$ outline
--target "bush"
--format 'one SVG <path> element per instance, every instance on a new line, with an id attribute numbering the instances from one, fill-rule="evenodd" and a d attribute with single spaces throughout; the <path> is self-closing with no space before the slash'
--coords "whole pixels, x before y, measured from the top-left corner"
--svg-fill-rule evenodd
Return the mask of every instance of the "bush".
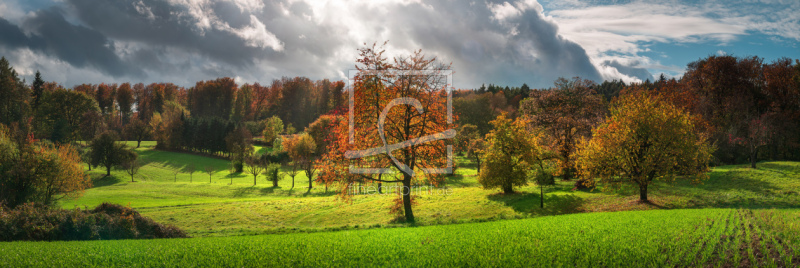
<path id="1" fill-rule="evenodd" d="M 284 151 L 271 151 L 273 152 L 266 153 L 260 156 L 262 161 L 266 161 L 268 163 L 281 163 L 288 162 L 289 158 L 288 153 Z"/>
<path id="2" fill-rule="evenodd" d="M 243 170 L 243 162 L 240 160 L 235 160 L 234 162 L 233 160 L 233 164 L 234 172 L 237 173 L 242 172 Z"/>
<path id="3" fill-rule="evenodd" d="M 281 166 L 280 164 L 279 164 L 272 163 L 267 166 L 265 171 L 264 172 L 267 181 L 273 182 L 273 187 L 277 187 L 278 185 L 278 181 L 282 178 L 279 174 Z"/>
<path id="4" fill-rule="evenodd" d="M 31 241 L 80 240 L 146 239 L 159 238 L 183 238 L 188 237 L 185 232 L 173 226 L 167 226 L 156 223 L 152 219 L 142 216 L 134 209 L 115 204 L 104 203 L 91 210 L 84 210 L 78 209 L 72 210 L 52 209 L 42 205 L 28 203 L 11 210 L 0 206 L 0 241 L 16 241 L 20 240 Z"/>

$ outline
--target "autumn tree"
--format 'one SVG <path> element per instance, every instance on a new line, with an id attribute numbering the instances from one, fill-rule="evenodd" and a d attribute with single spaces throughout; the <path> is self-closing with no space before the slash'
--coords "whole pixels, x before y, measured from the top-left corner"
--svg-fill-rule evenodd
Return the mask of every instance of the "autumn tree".
<path id="1" fill-rule="evenodd" d="M 527 121 L 522 119 L 512 120 L 505 113 L 490 122 L 494 129 L 486 137 L 486 147 L 483 151 L 483 161 L 481 170 L 478 176 L 478 182 L 486 189 L 500 188 L 506 194 L 514 193 L 514 187 L 519 187 L 527 185 L 532 171 L 543 172 L 541 162 L 546 160 L 547 154 L 540 144 L 540 136 L 528 131 Z"/>
<path id="2" fill-rule="evenodd" d="M 694 103 L 692 112 L 700 115 L 715 128 L 710 137 L 713 143 L 719 147 L 714 156 L 724 162 L 736 162 L 742 156 L 751 158 L 751 163 L 757 161 L 757 155 L 752 151 L 762 146 L 748 144 L 749 140 L 760 144 L 761 139 L 754 139 L 747 137 L 759 130 L 750 129 L 753 120 L 759 120 L 770 111 L 770 103 L 764 90 L 763 59 L 756 57 L 741 58 L 726 55 L 724 56 L 711 56 L 688 64 L 686 73 L 681 80 L 695 93 Z M 762 125 L 769 122 L 761 120 Z"/>
<path id="3" fill-rule="evenodd" d="M 292 159 L 294 165 L 299 165 L 309 179 L 308 183 L 309 183 L 308 189 L 309 193 L 313 187 L 314 175 L 318 167 L 316 164 L 317 154 L 317 147 L 312 137 L 308 134 L 298 134 L 286 139 L 282 144 L 284 148 Z"/>
<path id="4" fill-rule="evenodd" d="M 360 181 L 393 183 L 402 183 L 402 206 L 406 221 L 411 223 L 415 220 L 412 208 L 411 193 L 412 183 L 423 179 L 435 184 L 442 178 L 439 174 L 425 174 L 427 170 L 437 170 L 446 166 L 447 161 L 446 142 L 440 139 L 452 138 L 455 134 L 453 123 L 448 121 L 447 112 L 447 95 L 444 71 L 449 69 L 449 65 L 439 63 L 435 58 L 426 57 L 421 51 L 416 51 L 408 56 L 396 57 L 391 64 L 383 54 L 383 49 L 374 46 L 361 48 L 353 90 L 353 116 L 352 127 L 357 139 L 350 140 L 347 121 L 331 130 L 337 135 L 331 151 L 320 162 L 323 181 L 337 180 L 342 187 L 342 196 L 347 196 L 347 188 Z M 388 169 L 403 174 L 399 178 L 385 179 L 378 176 L 350 171 L 350 166 L 368 168 L 379 168 L 386 165 Z M 415 144 L 406 146 L 397 146 L 404 142 Z M 382 149 L 380 147 L 393 145 L 398 147 Z"/>
<path id="5" fill-rule="evenodd" d="M 46 141 L 35 143 L 29 140 L 18 143 L 11 135 L 12 131 L 0 123 L 0 202 L 12 208 L 27 202 L 38 202 L 47 205 L 52 205 L 61 199 L 80 196 L 85 189 L 91 187 L 91 179 L 84 173 L 79 153 L 75 148 L 67 144 L 56 145 Z"/>
<path id="6" fill-rule="evenodd" d="M 591 134 L 591 129 L 601 120 L 603 110 L 602 97 L 594 93 L 592 89 L 595 85 L 592 81 L 575 77 L 571 81 L 560 77 L 555 83 L 555 88 L 548 90 L 534 91 L 528 99 L 524 100 L 521 106 L 521 113 L 529 119 L 533 127 L 544 129 L 547 134 L 549 148 L 559 155 L 557 175 L 561 175 L 563 180 L 570 180 L 574 171 L 574 151 L 578 140 Z"/>
<path id="7" fill-rule="evenodd" d="M 329 145 L 335 137 L 331 133 L 331 129 L 335 126 L 340 118 L 336 116 L 332 115 L 323 115 L 313 122 L 305 129 L 306 133 L 312 137 L 317 149 L 317 155 L 323 155 L 328 152 Z"/>
<path id="8" fill-rule="evenodd" d="M 602 124 L 595 128 L 591 139 L 583 139 L 578 146 L 576 166 L 579 174 L 591 186 L 606 184 L 611 188 L 627 184 L 634 184 L 639 188 L 640 202 L 649 202 L 647 191 L 649 185 L 655 181 L 671 181 L 678 178 L 691 179 L 696 182 L 707 177 L 706 173 L 713 149 L 707 142 L 707 138 L 699 132 L 694 119 L 689 113 L 645 92 L 634 92 L 622 97 L 614 103 L 609 116 Z"/>
<path id="9" fill-rule="evenodd" d="M 134 93 L 131 87 L 130 83 L 123 83 L 117 88 L 116 95 L 116 100 L 119 107 L 119 111 L 124 123 L 128 123 L 132 113 L 132 108 L 135 100 L 134 97 Z"/>

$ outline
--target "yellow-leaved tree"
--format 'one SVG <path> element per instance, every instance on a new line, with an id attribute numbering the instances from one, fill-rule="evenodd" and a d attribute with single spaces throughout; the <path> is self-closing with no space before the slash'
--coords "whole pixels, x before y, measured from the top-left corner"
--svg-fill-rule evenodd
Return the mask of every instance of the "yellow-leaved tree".
<path id="1" fill-rule="evenodd" d="M 648 202 L 647 187 L 656 180 L 671 181 L 679 178 L 688 179 L 699 182 L 707 177 L 708 166 L 713 150 L 706 137 L 698 128 L 697 119 L 687 112 L 658 97 L 646 92 L 631 92 L 615 101 L 605 122 L 595 128 L 591 139 L 583 139 L 578 146 L 576 166 L 580 176 L 587 181 L 588 187 L 596 187 L 599 183 L 611 189 L 633 184 L 639 188 L 640 202 Z"/>
<path id="2" fill-rule="evenodd" d="M 540 135 L 536 135 L 527 130 L 528 120 L 519 119 L 513 120 L 508 118 L 505 112 L 489 123 L 494 127 L 486 137 L 486 146 L 481 155 L 482 160 L 478 181 L 485 189 L 501 188 L 505 194 L 514 193 L 513 188 L 527 185 L 530 178 L 536 178 L 538 184 L 542 185 L 543 181 L 539 178 L 550 177 L 545 166 L 545 160 L 552 158 L 550 153 L 544 150 L 540 142 Z"/>

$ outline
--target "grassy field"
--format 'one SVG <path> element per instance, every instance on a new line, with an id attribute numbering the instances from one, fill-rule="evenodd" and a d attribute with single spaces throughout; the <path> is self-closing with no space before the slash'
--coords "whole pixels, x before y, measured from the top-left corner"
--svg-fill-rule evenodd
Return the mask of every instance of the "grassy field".
<path id="1" fill-rule="evenodd" d="M 432 266 L 443 267 L 460 266 L 495 267 L 629 267 L 633 264 L 640 267 L 723 267 L 742 266 L 787 267 L 800 265 L 800 210 L 698 209 L 682 209 L 578 214 L 517 220 L 451 225 L 313 233 L 276 234 L 271 235 L 203 238 L 148 240 L 57 242 L 20 242 L 0 243 L 0 267 L 42 266 L 57 267 L 88 266 L 95 267 L 121 266 L 130 267 L 191 267 L 195 266 L 238 267 L 332 267 L 398 266 L 409 267 Z"/>
<path id="2" fill-rule="evenodd" d="M 63 202 L 63 208 L 92 207 L 103 202 L 112 202 L 130 206 L 156 221 L 175 225 L 187 231 L 194 237 L 244 235 L 373 227 L 397 226 L 393 222 L 395 215 L 388 214 L 388 208 L 395 195 L 355 195 L 348 203 L 339 199 L 334 188 L 326 192 L 322 186 L 307 192 L 307 179 L 301 171 L 295 179 L 295 188 L 291 189 L 291 179 L 283 179 L 277 187 L 272 187 L 261 175 L 254 187 L 252 175 L 229 173 L 230 162 L 226 160 L 173 152 L 154 150 L 152 142 L 143 142 L 143 147 L 137 149 L 144 164 L 134 182 L 122 171 L 113 171 L 112 176 L 103 178 L 105 172 L 96 169 L 90 172 L 95 180 L 95 187 L 86 191 L 83 197 Z M 653 204 L 636 203 L 638 196 L 633 189 L 613 192 L 591 191 L 572 191 L 573 182 L 557 181 L 557 185 L 545 189 L 545 208 L 539 208 L 539 189 L 533 185 L 521 188 L 519 194 L 507 195 L 480 188 L 476 180 L 474 167 L 467 160 L 459 159 L 461 165 L 457 176 L 449 177 L 447 184 L 433 193 L 422 192 L 415 210 L 419 225 L 448 224 L 589 212 L 687 208 L 800 208 L 800 162 L 767 162 L 759 164 L 759 169 L 753 170 L 743 166 L 727 166 L 714 168 L 709 179 L 699 186 L 686 183 L 660 183 L 651 187 L 650 197 Z M 212 166 L 211 183 L 207 173 L 203 170 L 205 166 Z M 186 170 L 194 164 L 197 171 L 191 175 Z"/>
<path id="3" fill-rule="evenodd" d="M 418 222 L 413 225 L 398 223 L 388 209 L 395 194 L 356 194 L 345 203 L 335 190 L 317 186 L 309 192 L 307 179 L 303 173 L 298 173 L 293 189 L 291 179 L 285 178 L 274 188 L 261 175 L 254 187 L 252 175 L 231 173 L 228 160 L 182 153 L 154 150 L 154 142 L 144 142 L 137 151 L 143 164 L 133 183 L 125 172 L 114 170 L 109 178 L 102 169 L 89 171 L 95 183 L 81 198 L 61 202 L 64 208 L 91 207 L 106 201 L 128 205 L 159 222 L 179 226 L 195 238 L 184 239 L 59 242 L 0 242 L 0 267 L 48 266 L 53 267 L 86 266 L 181 266 L 302 266 L 306 267 L 333 266 L 577 266 L 585 267 L 658 266 L 683 266 L 729 267 L 736 266 L 798 267 L 800 260 L 800 162 L 762 162 L 756 170 L 743 166 L 715 167 L 710 174 L 710 179 L 697 186 L 685 182 L 658 183 L 650 187 L 651 204 L 639 203 L 634 188 L 605 192 L 598 190 L 573 191 L 573 181 L 560 181 L 545 190 L 545 208 L 539 208 L 539 189 L 533 185 L 520 188 L 517 194 L 504 195 L 497 190 L 484 190 L 477 184 L 475 167 L 466 159 L 458 158 L 460 169 L 445 184 L 429 192 L 420 192 L 415 210 Z M 267 152 L 267 148 L 257 147 L 256 152 Z"/>

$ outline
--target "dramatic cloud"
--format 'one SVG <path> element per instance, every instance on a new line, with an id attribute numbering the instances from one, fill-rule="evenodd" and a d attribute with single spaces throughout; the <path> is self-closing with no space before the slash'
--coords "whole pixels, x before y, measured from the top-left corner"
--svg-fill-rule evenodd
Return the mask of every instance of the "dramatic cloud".
<path id="1" fill-rule="evenodd" d="M 677 1 L 646 3 L 636 1 L 610 5 L 578 1 L 537 2 L 533 0 L 511 1 L 459 1 L 371 0 L 339 1 L 286 0 L 278 1 L 242 0 L 54 0 L 32 1 L 12 0 L 0 3 L 0 55 L 5 56 L 28 78 L 37 70 L 42 70 L 47 80 L 55 80 L 67 86 L 82 83 L 117 82 L 174 82 L 188 87 L 199 81 L 228 75 L 240 82 L 268 81 L 285 76 L 343 79 L 348 69 L 354 69 L 358 46 L 389 40 L 388 50 L 396 54 L 406 54 L 418 49 L 445 62 L 453 62 L 455 87 L 476 87 L 483 83 L 548 87 L 556 78 L 578 76 L 598 81 L 614 79 L 641 81 L 662 73 L 677 77 L 684 71 L 682 66 L 662 64 L 647 52 L 656 43 L 727 43 L 753 31 L 785 39 L 800 40 L 796 7 L 784 8 L 779 18 L 768 18 L 768 10 L 753 8 L 750 13 L 734 10 L 723 4 L 688 4 Z"/>

